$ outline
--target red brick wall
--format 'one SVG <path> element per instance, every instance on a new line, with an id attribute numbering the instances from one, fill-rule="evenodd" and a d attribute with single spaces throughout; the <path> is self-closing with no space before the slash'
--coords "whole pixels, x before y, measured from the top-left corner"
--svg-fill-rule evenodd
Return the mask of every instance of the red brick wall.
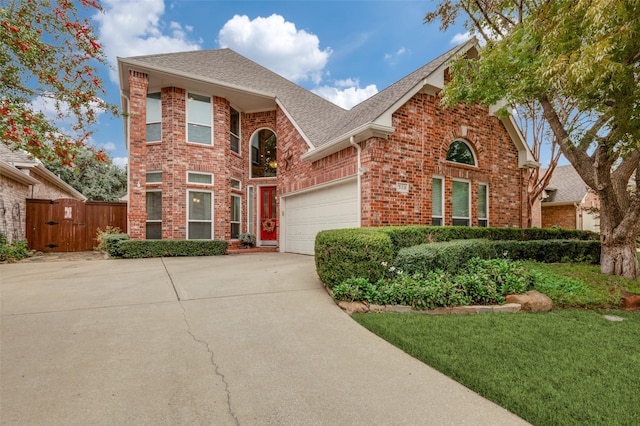
<path id="1" fill-rule="evenodd" d="M 576 229 L 576 207 L 572 205 L 554 206 L 544 206 L 543 202 L 542 211 L 542 228 L 549 228 L 555 226 L 570 229 Z"/>
<path id="2" fill-rule="evenodd" d="M 146 204 L 145 191 L 147 164 L 146 125 L 146 100 L 148 84 L 148 76 L 143 73 L 131 71 L 129 77 L 130 90 L 129 99 L 129 158 L 128 162 L 129 182 L 128 225 L 128 233 L 131 239 L 144 239 L 146 234 Z"/>

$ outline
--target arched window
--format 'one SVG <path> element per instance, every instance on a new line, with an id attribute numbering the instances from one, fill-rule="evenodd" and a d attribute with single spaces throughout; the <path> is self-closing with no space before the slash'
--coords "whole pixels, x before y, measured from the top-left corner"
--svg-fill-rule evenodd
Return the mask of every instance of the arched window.
<path id="1" fill-rule="evenodd" d="M 276 177 L 277 173 L 277 165 L 276 136 L 270 129 L 262 129 L 253 134 L 251 141 L 251 178 L 268 177 Z"/>
<path id="2" fill-rule="evenodd" d="M 446 160 L 462 164 L 465 164 L 475 166 L 476 164 L 475 158 L 473 152 L 468 144 L 461 140 L 456 140 L 451 144 L 449 148 L 446 156 Z"/>

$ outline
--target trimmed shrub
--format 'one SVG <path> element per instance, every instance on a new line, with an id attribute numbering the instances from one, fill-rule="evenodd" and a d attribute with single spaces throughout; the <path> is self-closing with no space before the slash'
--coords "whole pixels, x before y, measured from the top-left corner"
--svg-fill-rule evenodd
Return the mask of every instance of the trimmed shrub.
<path id="1" fill-rule="evenodd" d="M 8 243 L 6 236 L 2 233 L 0 233 L 0 261 L 16 261 L 31 256 L 31 252 L 28 248 L 27 240 L 18 240 Z"/>
<path id="2" fill-rule="evenodd" d="M 361 228 L 357 229 L 345 229 L 322 231 L 317 234 L 315 241 L 315 260 L 317 273 L 321 281 L 330 288 L 350 278 L 364 278 L 371 282 L 375 282 L 386 274 L 386 269 L 383 263 L 392 263 L 394 255 L 393 247 L 389 235 L 379 232 L 378 228 Z"/>
<path id="3" fill-rule="evenodd" d="M 131 258 L 166 257 L 185 256 L 204 256 L 225 255 L 228 244 L 226 241 L 213 240 L 138 240 L 120 239 L 117 243 L 113 243 L 114 250 L 109 249 L 109 255 L 116 257 Z M 112 240 L 108 238 L 107 247 L 109 248 Z"/>
<path id="4" fill-rule="evenodd" d="M 433 270 L 441 269 L 456 275 L 462 268 L 466 268 L 469 260 L 476 257 L 482 259 L 505 258 L 516 260 L 533 260 L 548 263 L 572 261 L 598 263 L 600 255 L 600 241 L 585 240 L 552 240 L 518 241 L 462 240 L 448 242 L 425 244 L 400 250 L 394 264 L 398 268 L 410 274 L 418 273 L 423 274 Z"/>
<path id="5" fill-rule="evenodd" d="M 129 236 L 126 234 L 104 234 L 102 237 L 105 248 L 108 254 L 112 257 L 121 257 L 122 255 L 120 248 L 120 244 L 121 242 L 129 239 Z"/>

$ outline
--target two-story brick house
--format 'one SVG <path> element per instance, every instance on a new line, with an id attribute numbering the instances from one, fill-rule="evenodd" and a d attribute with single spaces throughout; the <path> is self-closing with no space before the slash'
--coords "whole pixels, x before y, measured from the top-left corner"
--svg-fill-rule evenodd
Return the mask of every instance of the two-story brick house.
<path id="1" fill-rule="evenodd" d="M 448 60 L 460 52 L 477 55 L 475 42 L 469 42 L 446 53 L 352 109 L 345 110 L 228 49 L 174 53 L 118 59 L 122 100 L 127 116 L 125 134 L 129 156 L 129 233 L 131 238 L 196 239 L 223 239 L 233 242 L 241 232 L 255 233 L 259 246 L 279 246 L 280 251 L 312 254 L 315 235 L 319 230 L 348 227 L 417 224 L 517 227 L 526 225 L 526 168 L 537 166 L 512 117 L 497 118 L 490 107 L 464 106 L 444 110 L 437 95 L 445 83 Z"/>

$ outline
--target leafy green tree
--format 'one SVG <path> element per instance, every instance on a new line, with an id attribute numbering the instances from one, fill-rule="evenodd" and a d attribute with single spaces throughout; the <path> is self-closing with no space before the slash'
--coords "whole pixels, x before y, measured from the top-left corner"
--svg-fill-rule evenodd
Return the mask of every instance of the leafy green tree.
<path id="1" fill-rule="evenodd" d="M 0 5 L 0 140 L 12 149 L 23 149 L 40 159 L 46 160 L 61 159 L 64 164 L 70 164 L 78 152 L 87 146 L 91 125 L 96 123 L 98 113 L 106 111 L 118 115 L 118 109 L 100 98 L 104 90 L 95 65 L 107 65 L 106 59 L 88 20 L 80 17 L 77 2 L 83 10 L 102 10 L 96 0 L 4 0 Z M 56 124 L 47 118 L 36 104 L 52 105 L 57 113 Z M 100 159 L 103 155 L 100 150 L 94 154 Z"/>
<path id="2" fill-rule="evenodd" d="M 127 175 L 126 171 L 114 165 L 109 157 L 105 154 L 102 160 L 97 159 L 90 150 L 83 150 L 78 153 L 71 165 L 64 164 L 61 159 L 56 159 L 48 162 L 44 162 L 45 166 L 64 181 L 83 194 L 90 200 L 97 201 L 116 201 L 126 194 L 127 186 Z"/>
<path id="3" fill-rule="evenodd" d="M 630 181 L 640 182 L 640 0 L 441 0 L 434 11 L 426 14 L 425 23 L 439 21 L 445 30 L 462 17 L 469 30 L 483 39 L 486 43 L 477 60 L 471 61 L 459 57 L 451 67 L 452 80 L 443 91 L 443 103 L 451 105 L 461 102 L 479 102 L 489 106 L 505 100 L 510 104 L 533 102 L 541 108 L 545 119 L 562 152 L 583 179 L 598 195 L 601 201 L 600 218 L 602 248 L 601 272 L 635 278 L 640 275 L 635 246 L 636 237 L 640 234 L 640 194 Z"/>

